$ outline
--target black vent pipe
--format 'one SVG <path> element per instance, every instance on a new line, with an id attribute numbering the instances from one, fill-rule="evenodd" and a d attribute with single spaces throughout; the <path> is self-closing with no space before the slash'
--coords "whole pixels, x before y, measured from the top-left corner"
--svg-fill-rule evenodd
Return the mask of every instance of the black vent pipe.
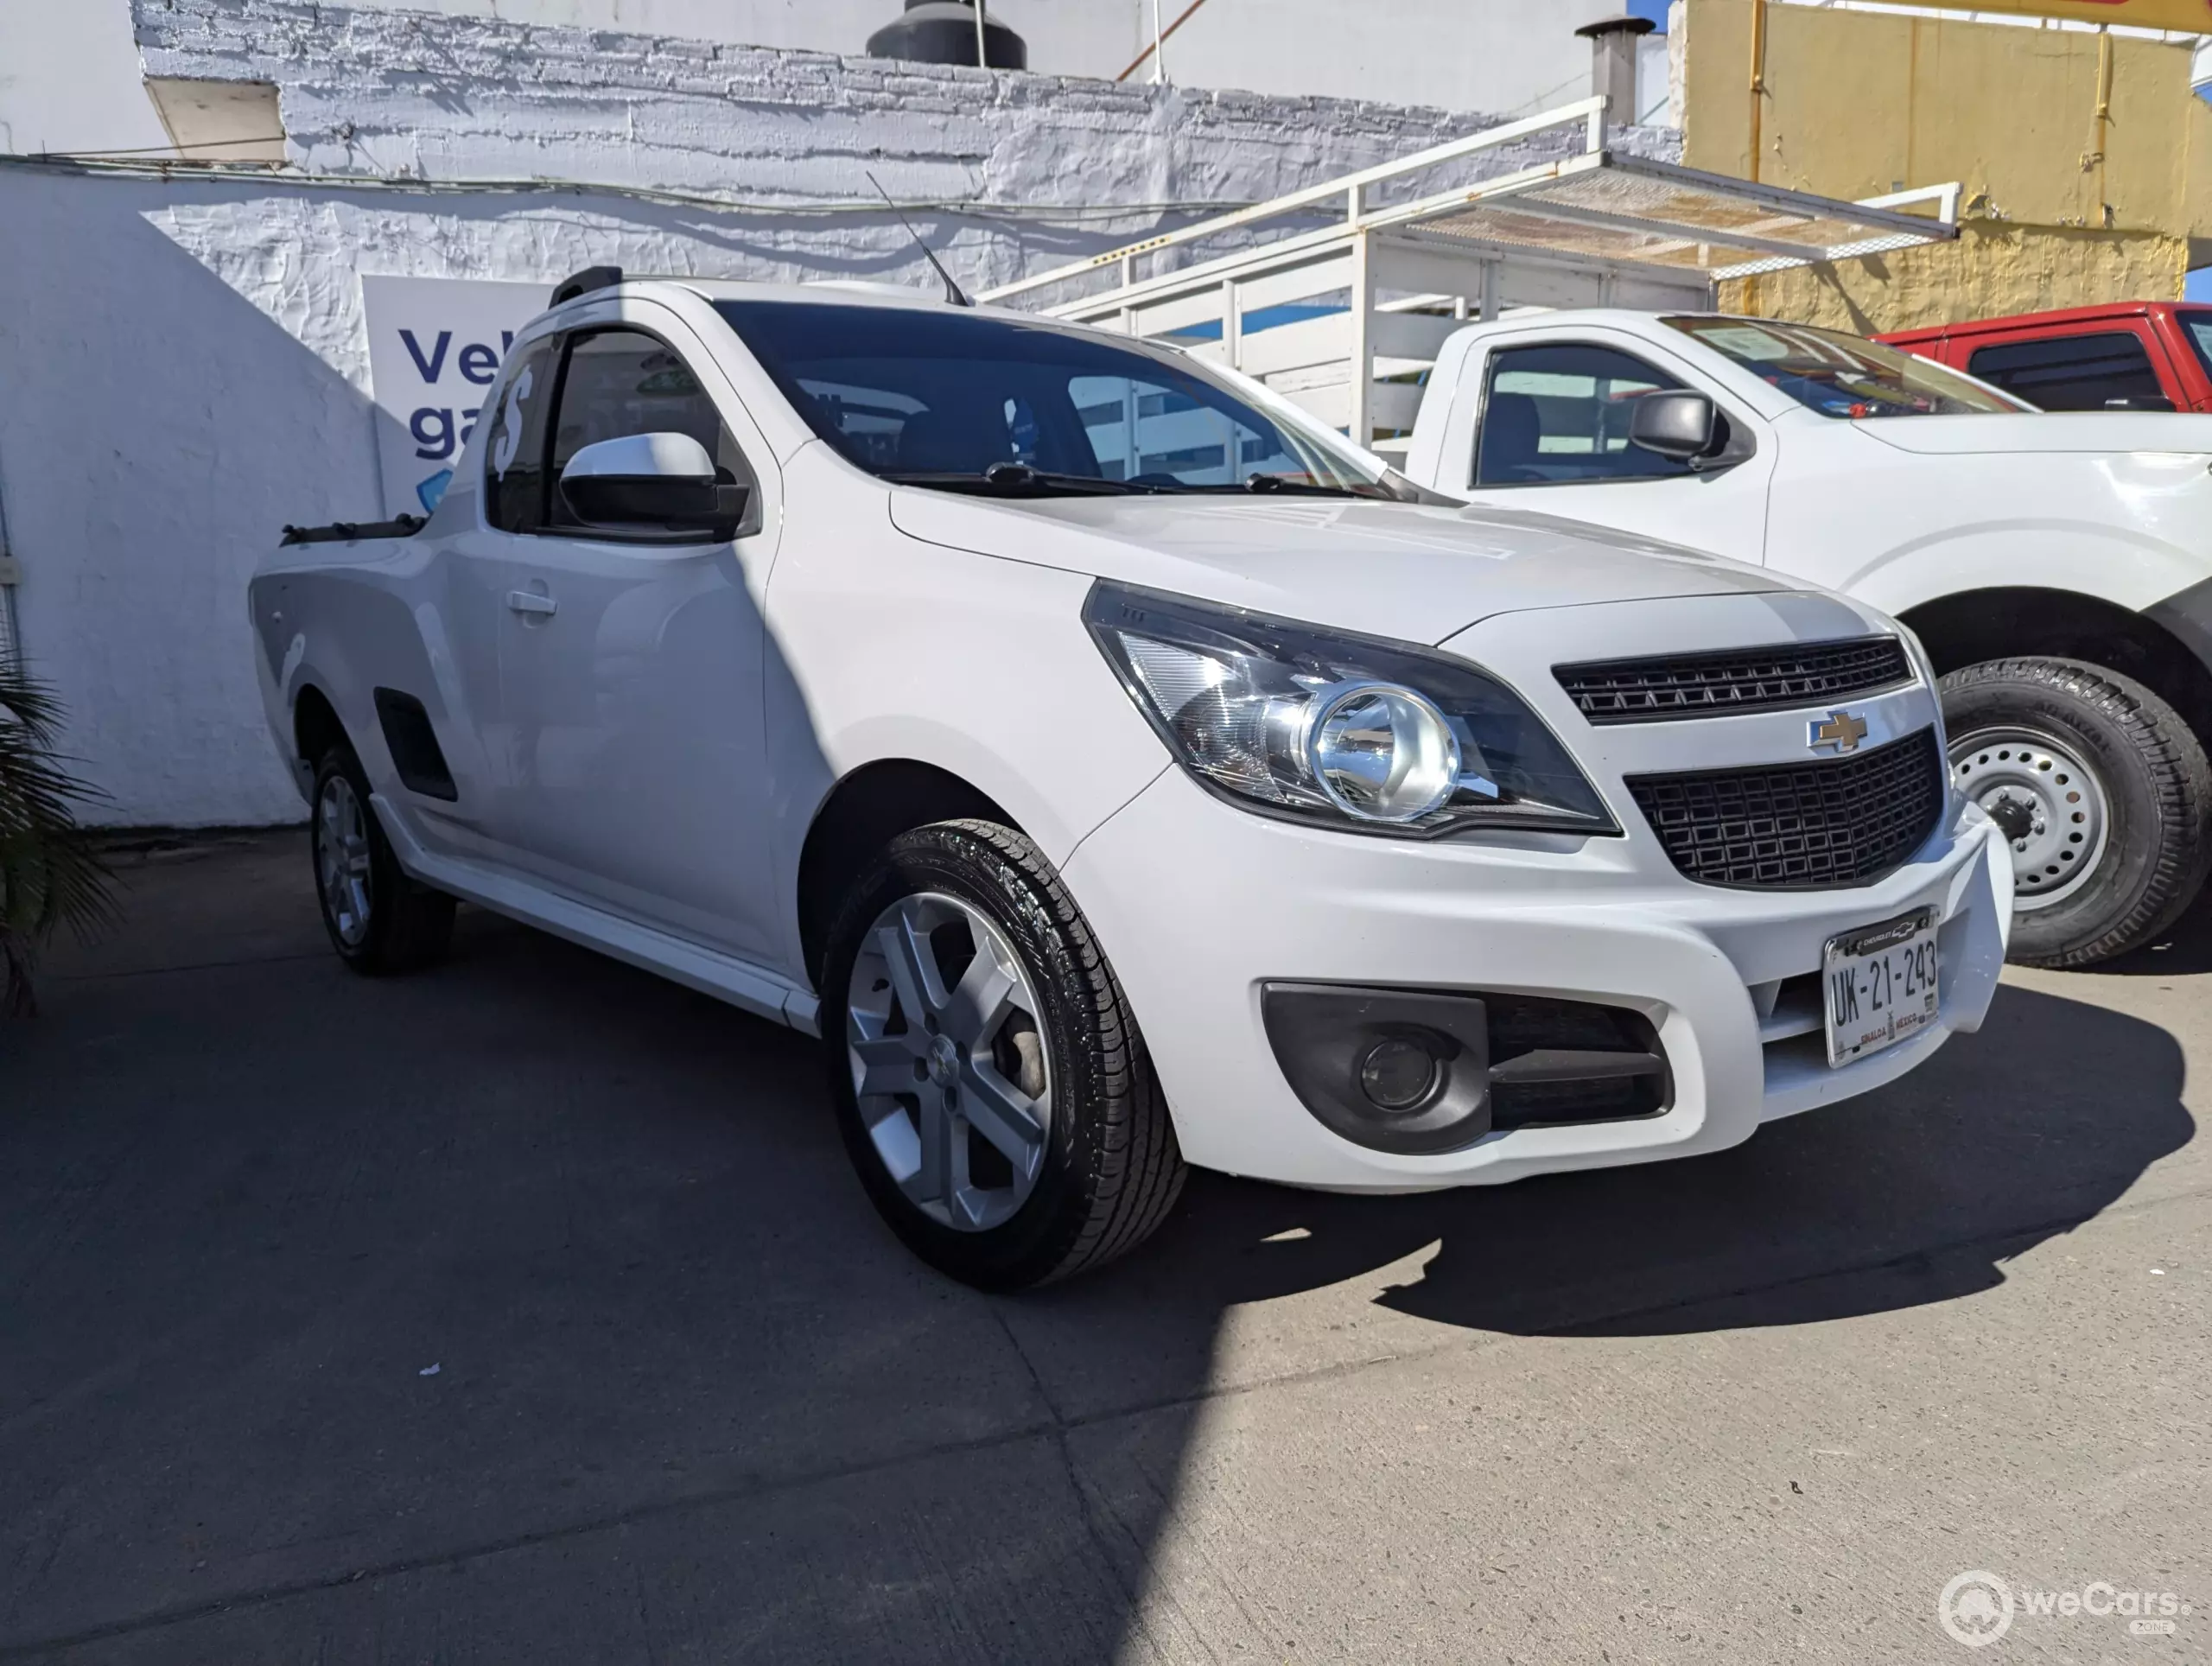
<path id="1" fill-rule="evenodd" d="M 869 36 L 866 48 L 868 57 L 971 67 L 977 62 L 976 15 L 972 0 L 906 0 L 905 15 Z M 1014 31 L 986 14 L 982 29 L 987 68 L 1020 70 L 1027 68 L 1027 42 Z"/>

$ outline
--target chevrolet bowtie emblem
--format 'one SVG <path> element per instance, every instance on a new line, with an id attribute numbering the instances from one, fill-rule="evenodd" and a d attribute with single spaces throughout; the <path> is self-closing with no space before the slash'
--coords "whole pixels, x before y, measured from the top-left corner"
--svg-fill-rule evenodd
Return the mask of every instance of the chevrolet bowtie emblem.
<path id="1" fill-rule="evenodd" d="M 1868 725 L 1862 719 L 1846 710 L 1830 712 L 1825 720 L 1816 720 L 1808 724 L 1808 744 L 1812 750 L 1832 750 L 1846 753 L 1853 751 L 1868 733 Z"/>

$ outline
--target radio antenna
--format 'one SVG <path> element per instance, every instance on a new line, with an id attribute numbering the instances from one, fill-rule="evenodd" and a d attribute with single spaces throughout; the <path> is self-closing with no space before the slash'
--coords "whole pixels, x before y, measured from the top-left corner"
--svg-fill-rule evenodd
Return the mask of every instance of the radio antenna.
<path id="1" fill-rule="evenodd" d="M 864 175 L 902 225 L 944 284 L 947 302 L 958 307 L 971 308 L 976 304 L 960 287 L 929 245 L 918 233 L 873 174 L 864 170 Z"/>

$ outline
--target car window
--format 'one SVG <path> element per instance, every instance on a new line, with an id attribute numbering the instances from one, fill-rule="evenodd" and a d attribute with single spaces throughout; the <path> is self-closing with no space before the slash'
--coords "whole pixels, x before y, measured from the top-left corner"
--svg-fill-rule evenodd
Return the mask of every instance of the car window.
<path id="1" fill-rule="evenodd" d="M 2212 373 L 2212 308 L 2190 308 L 2177 309 L 2176 315 L 2183 327 L 2183 333 L 2201 363 L 2209 373 Z"/>
<path id="2" fill-rule="evenodd" d="M 1688 474 L 1688 465 L 1630 445 L 1628 436 L 1635 402 L 1647 392 L 1681 387 L 1679 380 L 1630 353 L 1592 344 L 1554 343 L 1502 350 L 1491 356 L 1476 445 L 1473 483 L 1478 486 L 1567 484 Z"/>
<path id="3" fill-rule="evenodd" d="M 683 433 L 696 440 L 715 461 L 718 482 L 755 486 L 754 476 L 707 392 L 678 353 L 652 335 L 628 328 L 611 328 L 572 336 L 559 392 L 550 467 L 554 482 L 575 453 L 588 444 L 637 434 L 664 432 Z M 583 525 L 568 507 L 556 486 L 550 494 L 546 525 L 563 529 Z"/>
<path id="4" fill-rule="evenodd" d="M 535 344 L 518 354 L 501 387 L 487 436 L 485 455 L 484 514 L 488 525 L 513 533 L 537 531 L 544 514 L 546 415 L 553 404 L 556 343 L 550 339 Z"/>
<path id="5" fill-rule="evenodd" d="M 1313 486 L 1389 497 L 1371 464 L 1354 452 L 1260 407 L 1194 359 L 1149 344 L 971 310 L 747 301 L 715 304 L 810 427 L 855 465 L 885 477 L 938 486 L 1014 461 L 1051 474 L 1142 483 L 1164 490 L 1233 490 L 1262 474 L 1289 486 Z"/>
<path id="6" fill-rule="evenodd" d="M 2132 331 L 2114 331 L 1998 344 L 1974 350 L 1967 366 L 1971 374 L 2002 387 L 2045 410 L 2101 410 L 2111 399 L 2158 398 L 2166 394 L 2142 340 Z"/>
<path id="7" fill-rule="evenodd" d="M 1887 345 L 1825 328 L 1741 317 L 1691 315 L 1663 317 L 1662 322 L 1727 357 L 1802 404 L 1826 416 L 1848 420 L 1944 414 L 2015 412 L 2031 408 L 1981 386 L 1946 368 Z"/>

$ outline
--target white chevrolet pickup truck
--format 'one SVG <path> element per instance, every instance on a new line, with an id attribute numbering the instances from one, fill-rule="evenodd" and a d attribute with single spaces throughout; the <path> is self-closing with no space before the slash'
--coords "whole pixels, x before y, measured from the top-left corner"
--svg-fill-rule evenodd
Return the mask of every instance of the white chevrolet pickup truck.
<path id="1" fill-rule="evenodd" d="M 1535 314 L 1468 327 L 1446 340 L 1422 399 L 1405 471 L 1416 481 L 1489 509 L 1535 510 L 1731 556 L 1844 592 L 1898 617 L 1917 634 L 1941 677 L 1955 785 L 1991 814 L 2010 843 L 2018 887 L 2013 957 L 2054 967 L 2089 963 L 2141 944 L 2171 923 L 2197 893 L 2212 859 L 2212 415 L 2044 413 L 1943 366 L 1853 335 L 1751 318 L 1607 310 Z"/>
<path id="2" fill-rule="evenodd" d="M 1545 518 L 1440 505 L 1316 423 L 1173 350 L 1010 313 L 836 289 L 632 280 L 604 269 L 571 281 L 518 336 L 448 491 L 426 524 L 292 530 L 251 583 L 249 603 L 272 737 L 308 804 L 317 894 L 336 953 L 365 974 L 421 967 L 446 949 L 457 898 L 507 913 L 823 1038 L 845 1143 L 875 1205 L 905 1241 L 941 1269 L 995 1288 L 1062 1276 L 1126 1250 L 1161 1221 L 1188 1162 L 1301 1186 L 1399 1192 L 1706 1153 L 1892 1080 L 1983 1018 L 2004 957 L 2012 872 L 1992 821 L 1948 784 L 1933 671 L 1878 610 L 1760 569 Z"/>

